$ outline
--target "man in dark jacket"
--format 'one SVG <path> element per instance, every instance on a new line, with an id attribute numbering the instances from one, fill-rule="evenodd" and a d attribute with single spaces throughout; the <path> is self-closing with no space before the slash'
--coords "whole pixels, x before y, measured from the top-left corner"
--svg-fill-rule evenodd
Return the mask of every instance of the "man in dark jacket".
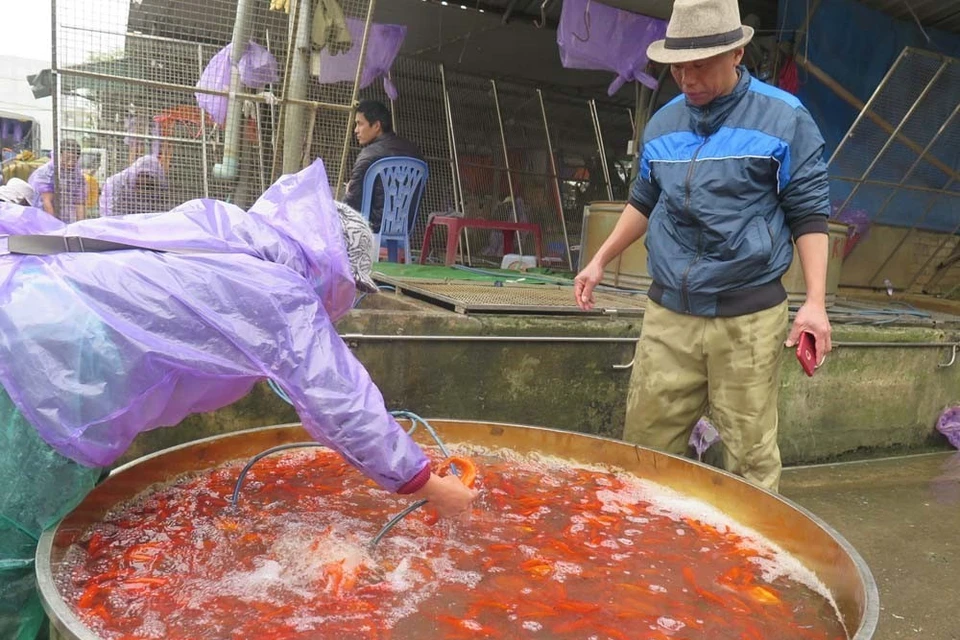
<path id="1" fill-rule="evenodd" d="M 403 156 L 423 159 L 415 144 L 396 135 L 393 131 L 391 113 L 380 101 L 362 101 L 358 106 L 355 122 L 355 134 L 362 148 L 353 167 L 344 200 L 347 205 L 359 211 L 362 207 L 363 189 L 364 179 L 369 168 L 374 162 L 383 158 Z M 370 223 L 374 233 L 379 233 L 383 209 L 383 187 L 378 183 L 374 189 L 370 212 Z"/>
<path id="2" fill-rule="evenodd" d="M 640 168 L 629 202 L 612 234 L 574 282 L 577 302 L 584 310 L 593 307 L 593 290 L 602 278 L 605 265 L 645 234 L 651 286 L 628 399 L 624 439 L 676 454 L 684 454 L 692 429 L 707 407 L 724 443 L 724 462 L 727 470 L 776 492 L 782 467 L 777 443 L 779 374 L 784 345 L 795 346 L 802 332 L 813 333 L 818 364 L 831 349 L 825 294 L 830 203 L 822 137 L 807 109 L 792 95 L 752 78 L 740 62 L 754 29 L 741 24 L 737 0 L 676 0 L 665 39 L 649 45 L 648 58 L 669 66 L 683 93 L 656 113 L 645 128 Z M 780 280 L 791 264 L 795 242 L 806 282 L 806 298 L 788 335 L 787 294 Z"/>

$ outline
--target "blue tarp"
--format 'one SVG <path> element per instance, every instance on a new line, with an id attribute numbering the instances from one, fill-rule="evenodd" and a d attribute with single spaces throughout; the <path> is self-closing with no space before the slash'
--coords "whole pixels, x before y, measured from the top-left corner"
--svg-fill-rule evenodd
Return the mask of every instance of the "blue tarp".
<path id="1" fill-rule="evenodd" d="M 853 0 L 823 0 L 810 21 L 807 41 L 799 42 L 799 52 L 862 101 L 867 102 L 905 47 L 913 47 L 960 58 L 960 35 L 925 27 L 923 31 L 914 21 L 898 20 Z M 864 210 L 875 223 L 903 226 L 912 226 L 935 231 L 952 231 L 960 221 L 959 195 L 932 200 L 929 193 L 902 190 L 884 209 L 884 204 L 892 191 L 887 187 L 863 186 L 846 208 Z M 800 69 L 800 98 L 810 111 L 823 132 L 829 157 L 850 128 L 859 112 L 821 82 Z M 846 144 L 843 151 L 844 166 L 831 165 L 832 176 L 858 177 L 877 155 L 880 143 L 862 135 Z M 909 125 L 926 129 L 925 143 L 960 99 L 960 83 L 937 85 L 937 113 L 926 113 Z M 901 145 L 893 145 L 884 157 L 882 175 L 872 177 L 897 183 L 916 158 L 916 154 Z M 806 18 L 808 3 L 791 0 L 779 0 L 780 21 L 786 39 L 790 39 Z M 911 179 L 930 188 L 943 188 L 947 176 L 923 161 Z M 956 171 L 960 165 L 960 146 L 945 138 L 933 150 L 938 159 Z M 835 179 L 831 181 L 831 196 L 835 205 L 843 203 L 853 184 Z M 954 124 L 952 135 L 956 138 L 960 125 Z M 912 99 L 902 96 L 907 107 Z"/>
<path id="2" fill-rule="evenodd" d="M 910 46 L 960 58 L 960 35 L 924 27 L 932 42 L 927 41 L 916 23 L 898 20 L 851 0 L 822 0 L 812 19 L 807 33 L 806 54 L 809 60 L 824 71 L 862 101 L 867 101 L 904 48 Z M 802 87 L 799 96 L 810 111 L 821 128 L 830 154 L 851 126 L 858 112 L 831 90 L 801 69 L 799 73 Z M 801 27 L 806 17 L 807 3 L 794 0 L 779 0 L 779 19 L 786 32 L 784 38 L 793 38 L 793 32 Z M 805 44 L 801 41 L 801 54 Z"/>

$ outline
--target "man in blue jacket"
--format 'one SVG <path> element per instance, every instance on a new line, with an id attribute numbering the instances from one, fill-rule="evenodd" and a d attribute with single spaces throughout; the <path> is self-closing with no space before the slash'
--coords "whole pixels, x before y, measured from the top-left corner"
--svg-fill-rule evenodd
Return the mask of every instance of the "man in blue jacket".
<path id="1" fill-rule="evenodd" d="M 741 24 L 737 0 L 676 0 L 665 38 L 650 45 L 648 57 L 669 66 L 682 94 L 653 115 L 644 132 L 639 171 L 629 201 L 613 233 L 575 280 L 575 296 L 582 309 L 592 308 L 594 287 L 602 280 L 604 266 L 645 234 L 652 283 L 628 399 L 624 439 L 676 454 L 684 454 L 693 426 L 708 407 L 725 445 L 724 462 L 727 470 L 776 492 L 782 467 L 777 443 L 779 370 L 784 346 L 794 346 L 804 330 L 814 334 L 818 364 L 831 349 L 830 326 L 825 308 L 829 198 L 822 136 L 807 109 L 792 95 L 755 80 L 740 63 L 754 29 Z M 806 284 L 806 298 L 788 334 L 787 294 L 780 280 L 792 262 L 794 242 L 799 253 Z"/>

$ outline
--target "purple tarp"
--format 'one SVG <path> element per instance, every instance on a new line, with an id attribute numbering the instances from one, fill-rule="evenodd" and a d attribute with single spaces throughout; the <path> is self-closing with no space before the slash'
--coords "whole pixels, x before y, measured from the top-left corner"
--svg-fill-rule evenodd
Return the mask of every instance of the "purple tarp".
<path id="1" fill-rule="evenodd" d="M 557 38 L 562 63 L 565 68 L 612 71 L 618 75 L 608 88 L 608 95 L 613 96 L 626 82 L 636 80 L 651 88 L 657 88 L 656 80 L 644 72 L 648 61 L 646 53 L 649 44 L 665 37 L 667 22 L 618 9 L 590 0 L 564 0 Z"/>
<path id="2" fill-rule="evenodd" d="M 278 64 L 276 58 L 266 49 L 250 41 L 239 63 L 240 78 L 243 85 L 257 91 L 261 90 L 267 85 L 279 81 Z M 222 91 L 228 91 L 230 87 L 232 44 L 222 49 L 211 59 L 200 78 L 196 88 Z M 221 126 L 225 124 L 228 101 L 226 96 L 196 93 L 196 100 L 201 109 L 208 113 L 215 122 Z"/>
<path id="3" fill-rule="evenodd" d="M 214 410 L 242 398 L 259 379 L 272 378 L 287 393 L 310 435 L 343 454 L 345 458 L 387 490 L 397 490 L 426 466 L 426 456 L 389 415 L 378 389 L 334 329 L 333 323 L 351 308 L 355 292 L 339 219 L 320 160 L 298 174 L 281 177 L 247 213 L 228 203 L 196 199 L 165 213 L 89 220 L 66 226 L 37 209 L 0 204 L 0 234 L 78 235 L 177 252 L 138 250 L 98 253 L 73 253 L 39 257 L 0 254 L 0 383 L 43 439 L 60 453 L 87 466 L 108 466 L 116 460 L 140 432 L 178 423 L 191 413 Z"/>
<path id="4" fill-rule="evenodd" d="M 359 88 L 366 88 L 378 78 L 383 77 L 384 89 L 391 100 L 395 100 L 399 94 L 388 76 L 394 61 L 399 52 L 406 35 L 406 27 L 402 25 L 372 23 L 370 27 L 363 71 Z M 338 55 L 331 55 L 326 48 L 321 54 L 319 81 L 322 84 L 341 82 L 351 82 L 355 80 L 360 54 L 364 25 L 363 21 L 347 18 L 346 22 L 354 44 L 351 49 Z"/>

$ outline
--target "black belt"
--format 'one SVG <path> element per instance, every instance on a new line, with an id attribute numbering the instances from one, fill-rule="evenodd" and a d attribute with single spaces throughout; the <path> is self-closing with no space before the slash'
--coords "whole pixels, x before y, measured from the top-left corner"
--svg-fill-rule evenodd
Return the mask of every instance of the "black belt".
<path id="1" fill-rule="evenodd" d="M 7 253 L 22 255 L 52 255 L 65 253 L 90 252 L 102 252 L 132 250 L 143 250 L 159 252 L 164 251 L 146 247 L 77 236 L 35 235 L 12 235 L 6 237 L 7 245 Z"/>

